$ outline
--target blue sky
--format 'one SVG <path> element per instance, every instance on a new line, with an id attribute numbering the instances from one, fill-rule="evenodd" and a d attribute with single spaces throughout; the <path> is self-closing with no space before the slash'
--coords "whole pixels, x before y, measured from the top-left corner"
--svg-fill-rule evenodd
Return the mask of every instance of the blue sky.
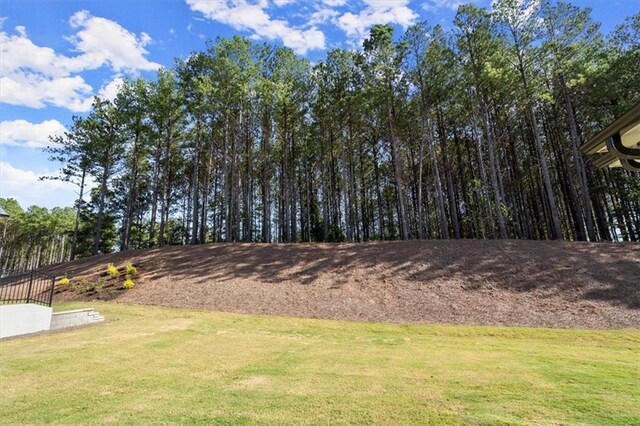
<path id="1" fill-rule="evenodd" d="M 239 34 L 255 40 L 285 45 L 313 61 L 323 59 L 328 49 L 357 47 L 374 23 L 389 23 L 401 30 L 414 22 L 426 19 L 432 24 L 451 26 L 458 4 L 470 2 L 480 6 L 489 6 L 491 0 L 319 0 L 311 1 L 289 0 L 101 0 L 87 1 L 62 0 L 3 0 L 0 6 L 0 197 L 14 197 L 25 207 L 34 204 L 50 207 L 72 205 L 76 197 L 74 186 L 56 181 L 38 181 L 39 176 L 56 175 L 59 164 L 49 162 L 41 147 L 47 145 L 47 135 L 62 133 L 73 115 L 85 114 L 94 95 L 112 98 L 122 77 L 139 75 L 152 79 L 158 66 L 170 67 L 176 57 L 185 58 L 190 52 L 204 49 L 206 39 Z M 640 0 L 573 0 L 572 4 L 593 9 L 592 18 L 602 23 L 603 32 L 608 33 L 626 17 L 640 11 Z"/>

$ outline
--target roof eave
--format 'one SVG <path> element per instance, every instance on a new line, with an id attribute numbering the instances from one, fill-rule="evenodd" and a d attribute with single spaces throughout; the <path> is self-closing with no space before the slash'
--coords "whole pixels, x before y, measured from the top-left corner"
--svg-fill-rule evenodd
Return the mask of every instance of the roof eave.
<path id="1" fill-rule="evenodd" d="M 603 130 L 584 144 L 581 148 L 582 152 L 588 155 L 592 155 L 595 154 L 602 149 L 605 145 L 606 140 L 640 119 L 640 103 L 638 103 L 628 111 L 609 125 Z"/>

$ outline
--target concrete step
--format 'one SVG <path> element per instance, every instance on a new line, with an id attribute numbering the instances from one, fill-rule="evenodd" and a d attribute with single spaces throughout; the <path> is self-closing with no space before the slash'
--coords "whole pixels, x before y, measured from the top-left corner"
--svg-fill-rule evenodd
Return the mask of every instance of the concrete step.
<path id="1" fill-rule="evenodd" d="M 105 318 L 91 308 L 85 309 L 52 313 L 50 330 L 54 330 L 59 329 L 103 322 Z"/>

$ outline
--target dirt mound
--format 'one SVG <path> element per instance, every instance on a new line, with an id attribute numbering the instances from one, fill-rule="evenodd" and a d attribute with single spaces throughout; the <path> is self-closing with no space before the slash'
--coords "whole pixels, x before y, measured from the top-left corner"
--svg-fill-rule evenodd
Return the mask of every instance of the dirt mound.
<path id="1" fill-rule="evenodd" d="M 389 322 L 420 322 L 602 328 L 640 327 L 640 245 L 633 244 L 515 241 L 462 240 L 458 241 L 420 241 L 353 244 L 223 244 L 155 249 L 114 254 L 80 260 L 48 268 L 59 275 L 66 271 L 72 276 L 99 277 L 108 263 L 120 264 L 131 262 L 138 266 L 135 289 L 112 293 L 116 301 L 260 314 Z M 59 299 L 86 298 L 66 291 L 55 296 Z"/>

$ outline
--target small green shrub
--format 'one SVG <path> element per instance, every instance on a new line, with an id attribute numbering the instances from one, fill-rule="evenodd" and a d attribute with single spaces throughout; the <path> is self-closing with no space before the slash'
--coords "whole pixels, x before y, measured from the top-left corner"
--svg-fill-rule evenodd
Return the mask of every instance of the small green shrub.
<path id="1" fill-rule="evenodd" d="M 90 292 L 93 287 L 87 279 L 83 278 L 79 280 L 74 280 L 71 284 L 71 288 L 76 292 L 82 294 L 84 294 Z"/>
<path id="2" fill-rule="evenodd" d="M 128 279 L 124 281 L 123 286 L 126 289 L 130 289 L 134 287 L 135 286 L 135 282 L 131 279 Z"/>
<path id="3" fill-rule="evenodd" d="M 94 285 L 92 289 L 91 290 L 97 294 L 98 294 L 102 293 L 107 284 L 106 283 L 103 279 L 99 279 Z"/>
<path id="4" fill-rule="evenodd" d="M 128 277 L 131 277 L 137 274 L 137 269 L 133 264 L 129 263 L 128 262 L 125 266 L 125 272 Z"/>
<path id="5" fill-rule="evenodd" d="M 67 277 L 62 277 L 58 282 L 58 284 L 62 286 L 66 286 L 70 284 L 70 279 Z"/>
<path id="6" fill-rule="evenodd" d="M 119 272 L 117 268 L 113 265 L 115 264 L 110 263 L 107 267 L 107 274 L 112 277 L 115 278 L 116 278 L 119 276 Z"/>

